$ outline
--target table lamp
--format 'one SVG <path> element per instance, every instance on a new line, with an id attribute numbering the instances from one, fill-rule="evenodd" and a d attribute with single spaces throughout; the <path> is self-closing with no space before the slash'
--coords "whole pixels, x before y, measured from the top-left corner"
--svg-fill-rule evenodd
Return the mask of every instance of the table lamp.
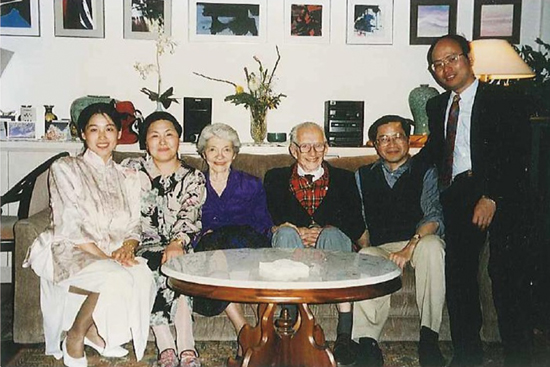
<path id="1" fill-rule="evenodd" d="M 527 65 L 513 48 L 508 41 L 501 39 L 479 39 L 471 42 L 472 53 L 474 60 L 473 67 L 475 75 L 483 82 L 489 82 L 493 80 L 533 78 L 535 74 L 531 68 Z"/>

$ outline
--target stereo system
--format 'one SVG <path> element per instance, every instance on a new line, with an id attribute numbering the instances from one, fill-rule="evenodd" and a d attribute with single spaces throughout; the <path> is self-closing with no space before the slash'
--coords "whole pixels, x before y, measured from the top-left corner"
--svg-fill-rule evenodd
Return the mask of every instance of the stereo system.
<path id="1" fill-rule="evenodd" d="M 324 125 L 326 137 L 330 146 L 353 147 L 358 147 L 363 146 L 364 118 L 364 101 L 339 101 L 331 100 L 325 102 L 325 116 Z"/>
<path id="2" fill-rule="evenodd" d="M 212 123 L 212 98 L 205 98 L 185 97 L 184 100 L 183 132 L 183 141 L 195 143 L 197 140 L 204 127 Z"/>

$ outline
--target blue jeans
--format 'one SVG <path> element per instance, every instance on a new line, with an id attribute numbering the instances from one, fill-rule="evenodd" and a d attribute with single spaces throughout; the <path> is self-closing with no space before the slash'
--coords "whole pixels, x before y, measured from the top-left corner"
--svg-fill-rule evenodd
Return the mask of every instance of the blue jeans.
<path id="1" fill-rule="evenodd" d="M 337 228 L 335 227 L 329 227 L 324 229 L 323 229 L 319 236 L 315 245 L 315 248 L 319 249 L 339 251 L 350 252 L 352 251 L 352 243 L 349 237 Z M 303 248 L 304 246 L 298 233 L 294 228 L 286 226 L 282 226 L 273 234 L 272 241 L 272 247 L 277 248 Z"/>

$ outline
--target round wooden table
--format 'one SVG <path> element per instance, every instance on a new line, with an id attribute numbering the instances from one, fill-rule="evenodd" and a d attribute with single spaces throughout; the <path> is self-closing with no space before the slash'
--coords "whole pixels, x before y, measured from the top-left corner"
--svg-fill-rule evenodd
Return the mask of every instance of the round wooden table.
<path id="1" fill-rule="evenodd" d="M 396 291 L 401 288 L 401 271 L 394 263 L 386 259 L 363 254 L 307 249 L 274 249 L 270 248 L 208 251 L 184 255 L 172 259 L 161 268 L 168 277 L 168 284 L 175 290 L 184 294 L 241 303 L 258 303 L 259 320 L 256 326 L 246 325 L 239 334 L 238 341 L 243 351 L 243 358 L 240 362 L 229 357 L 228 366 L 310 366 L 321 367 L 336 366 L 336 362 L 326 342 L 322 328 L 316 322 L 307 304 L 314 303 L 333 303 L 350 302 L 379 297 Z M 294 324 L 285 311 L 282 316 L 275 318 L 274 314 L 278 304 L 298 304 L 299 316 Z M 305 277 L 303 263 L 310 269 Z M 277 268 L 270 272 L 276 260 Z"/>

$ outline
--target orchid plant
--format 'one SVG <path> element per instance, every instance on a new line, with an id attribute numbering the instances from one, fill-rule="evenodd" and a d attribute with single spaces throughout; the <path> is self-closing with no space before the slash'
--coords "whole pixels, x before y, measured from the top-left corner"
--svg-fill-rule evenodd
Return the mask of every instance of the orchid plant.
<path id="1" fill-rule="evenodd" d="M 165 109 L 169 108 L 172 102 L 179 103 L 179 102 L 173 95 L 174 88 L 172 87 L 161 93 L 162 82 L 161 63 L 161 57 L 166 53 L 174 54 L 177 44 L 171 37 L 166 35 L 164 31 L 164 27 L 157 22 L 153 26 L 154 30 L 158 35 L 155 43 L 156 51 L 156 56 L 155 63 L 146 64 L 138 62 L 134 63 L 134 68 L 140 75 L 143 80 L 146 80 L 150 73 L 155 73 L 157 77 L 157 86 L 156 91 L 143 87 L 140 91 L 147 95 L 150 100 L 161 104 Z"/>

